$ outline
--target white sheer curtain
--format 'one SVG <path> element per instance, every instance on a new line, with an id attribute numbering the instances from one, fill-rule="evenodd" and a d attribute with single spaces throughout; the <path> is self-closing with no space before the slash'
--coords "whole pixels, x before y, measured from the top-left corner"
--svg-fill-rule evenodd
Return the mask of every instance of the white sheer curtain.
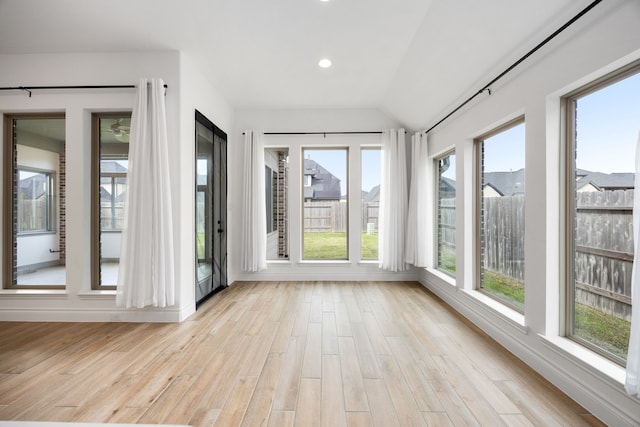
<path id="1" fill-rule="evenodd" d="M 407 211 L 407 173 L 405 139 L 405 129 L 392 129 L 383 131 L 382 138 L 382 160 L 380 202 L 379 235 L 379 267 L 385 270 L 394 271 L 403 271 L 408 267 L 405 263 L 405 231 Z"/>
<path id="2" fill-rule="evenodd" d="M 243 271 L 255 272 L 266 268 L 266 213 L 265 190 L 265 170 L 263 136 L 261 132 L 245 130 L 242 192 L 243 199 L 241 217 L 241 267 Z"/>
<path id="3" fill-rule="evenodd" d="M 633 223 L 634 255 L 634 259 L 632 271 L 632 313 L 630 337 L 627 358 L 625 388 L 628 394 L 640 396 L 640 252 L 640 155 L 640 134 L 636 148 L 636 164 L 634 188 Z"/>
<path id="4" fill-rule="evenodd" d="M 432 240 L 428 235 L 428 226 L 432 219 L 432 170 L 429 159 L 426 133 L 418 132 L 412 136 L 411 154 L 411 175 L 406 235 L 406 262 L 417 267 L 430 267 L 431 255 L 431 246 Z"/>
<path id="5" fill-rule="evenodd" d="M 121 252 L 117 287 L 116 304 L 120 306 L 141 308 L 147 306 L 165 307 L 175 305 L 174 244 L 173 233 L 172 200 L 169 173 L 169 163 L 164 86 L 163 80 L 141 78 L 137 88 L 137 99 L 132 112 L 124 224 L 122 232 Z"/>

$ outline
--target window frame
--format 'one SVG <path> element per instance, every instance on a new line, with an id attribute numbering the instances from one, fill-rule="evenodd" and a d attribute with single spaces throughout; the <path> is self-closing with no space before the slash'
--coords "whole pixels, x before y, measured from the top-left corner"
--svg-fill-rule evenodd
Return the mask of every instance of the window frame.
<path id="1" fill-rule="evenodd" d="M 526 126 L 525 115 L 520 115 L 493 128 L 489 131 L 473 139 L 474 165 L 474 227 L 475 231 L 474 236 L 474 263 L 475 267 L 474 276 L 474 289 L 479 292 L 497 302 L 521 314 L 524 314 L 524 305 L 520 307 L 484 289 L 483 284 L 483 256 L 484 252 L 482 234 L 483 226 L 483 175 L 484 153 L 484 142 L 488 139 L 523 124 Z M 525 153 L 526 151 L 526 137 L 525 139 Z M 525 288 L 526 295 L 526 284 L 524 284 Z"/>
<path id="2" fill-rule="evenodd" d="M 574 230 L 576 225 L 576 212 L 577 208 L 575 194 L 576 190 L 576 131 L 576 102 L 580 99 L 617 83 L 627 78 L 640 73 L 640 61 L 636 61 L 594 80 L 566 94 L 560 99 L 564 113 L 564 168 L 564 199 L 562 216 L 564 221 L 564 263 L 567 267 L 564 272 L 563 282 L 565 302 L 560 309 L 564 314 L 564 336 L 595 353 L 623 367 L 626 365 L 626 360 L 581 337 L 574 335 L 575 323 L 575 259 L 576 247 Z"/>
<path id="3" fill-rule="evenodd" d="M 53 230 L 38 232 L 21 233 L 14 229 L 14 214 L 17 215 L 17 206 L 14 206 L 14 187 L 17 183 L 17 171 L 26 169 L 17 165 L 14 170 L 15 140 L 14 126 L 16 120 L 58 119 L 67 120 L 64 112 L 36 112 L 30 113 L 4 114 L 4 132 L 2 144 L 3 156 L 3 209 L 2 218 L 3 236 L 2 289 L 57 290 L 66 289 L 66 284 L 58 285 L 45 284 L 35 285 L 21 285 L 13 280 L 18 278 L 14 276 L 14 261 L 17 256 L 16 240 L 19 235 L 28 236 L 26 235 L 49 234 L 57 232 L 57 228 Z M 57 219 L 54 214 L 53 221 Z M 62 205 L 64 200 L 59 200 Z M 60 180 L 57 185 L 61 185 Z M 64 209 L 61 204 L 60 209 Z"/>
<path id="4" fill-rule="evenodd" d="M 91 115 L 91 290 L 116 290 L 116 285 L 101 285 L 101 232 L 121 232 L 121 229 L 102 229 L 101 224 L 100 190 L 101 184 L 100 180 L 103 175 L 101 171 L 100 120 L 114 118 L 131 117 L 132 111 L 119 111 L 115 112 L 93 112 Z M 120 175 L 126 177 L 126 174 L 114 173 L 106 173 L 105 175 Z"/>

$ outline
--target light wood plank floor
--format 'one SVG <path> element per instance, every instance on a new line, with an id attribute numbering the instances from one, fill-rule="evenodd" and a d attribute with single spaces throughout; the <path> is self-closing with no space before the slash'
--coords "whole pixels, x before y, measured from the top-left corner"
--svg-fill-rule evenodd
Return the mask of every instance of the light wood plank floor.
<path id="1" fill-rule="evenodd" d="M 209 300 L 188 320 L 179 324 L 77 323 L 0 323 L 0 420 L 10 420 L 190 424 L 196 426 L 293 426 L 394 426 L 415 425 L 454 426 L 557 426 L 602 425 L 598 420 L 462 318 L 417 283 L 395 282 L 247 282 L 234 285 Z"/>

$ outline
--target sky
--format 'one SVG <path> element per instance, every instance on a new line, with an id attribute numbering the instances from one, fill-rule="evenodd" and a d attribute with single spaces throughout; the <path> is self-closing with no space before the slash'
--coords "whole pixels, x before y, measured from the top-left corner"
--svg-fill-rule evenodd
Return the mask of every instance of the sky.
<path id="1" fill-rule="evenodd" d="M 579 99 L 577 106 L 577 168 L 607 173 L 618 172 L 635 172 L 635 151 L 640 131 L 640 72 L 617 83 Z"/>
<path id="2" fill-rule="evenodd" d="M 635 171 L 635 151 L 640 132 L 640 73 L 580 98 L 577 103 L 577 168 L 597 172 L 610 173 Z M 485 140 L 485 172 L 508 171 L 515 171 L 525 167 L 525 123 L 514 127 Z M 447 172 L 445 176 L 452 178 Z"/>
<path id="3" fill-rule="evenodd" d="M 484 148 L 484 172 L 510 171 L 516 171 L 525 167 L 525 122 L 506 130 L 492 137 L 485 139 Z"/>

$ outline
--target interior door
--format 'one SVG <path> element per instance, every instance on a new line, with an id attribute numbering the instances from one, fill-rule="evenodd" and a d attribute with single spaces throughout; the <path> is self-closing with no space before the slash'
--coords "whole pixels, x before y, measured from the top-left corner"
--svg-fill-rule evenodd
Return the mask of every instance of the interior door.
<path id="1" fill-rule="evenodd" d="M 196 133 L 195 137 L 196 149 L 195 209 L 196 273 L 195 294 L 197 306 L 217 291 L 227 286 L 227 255 L 226 232 L 227 189 L 226 150 L 227 136 L 202 114 L 196 111 Z"/>

